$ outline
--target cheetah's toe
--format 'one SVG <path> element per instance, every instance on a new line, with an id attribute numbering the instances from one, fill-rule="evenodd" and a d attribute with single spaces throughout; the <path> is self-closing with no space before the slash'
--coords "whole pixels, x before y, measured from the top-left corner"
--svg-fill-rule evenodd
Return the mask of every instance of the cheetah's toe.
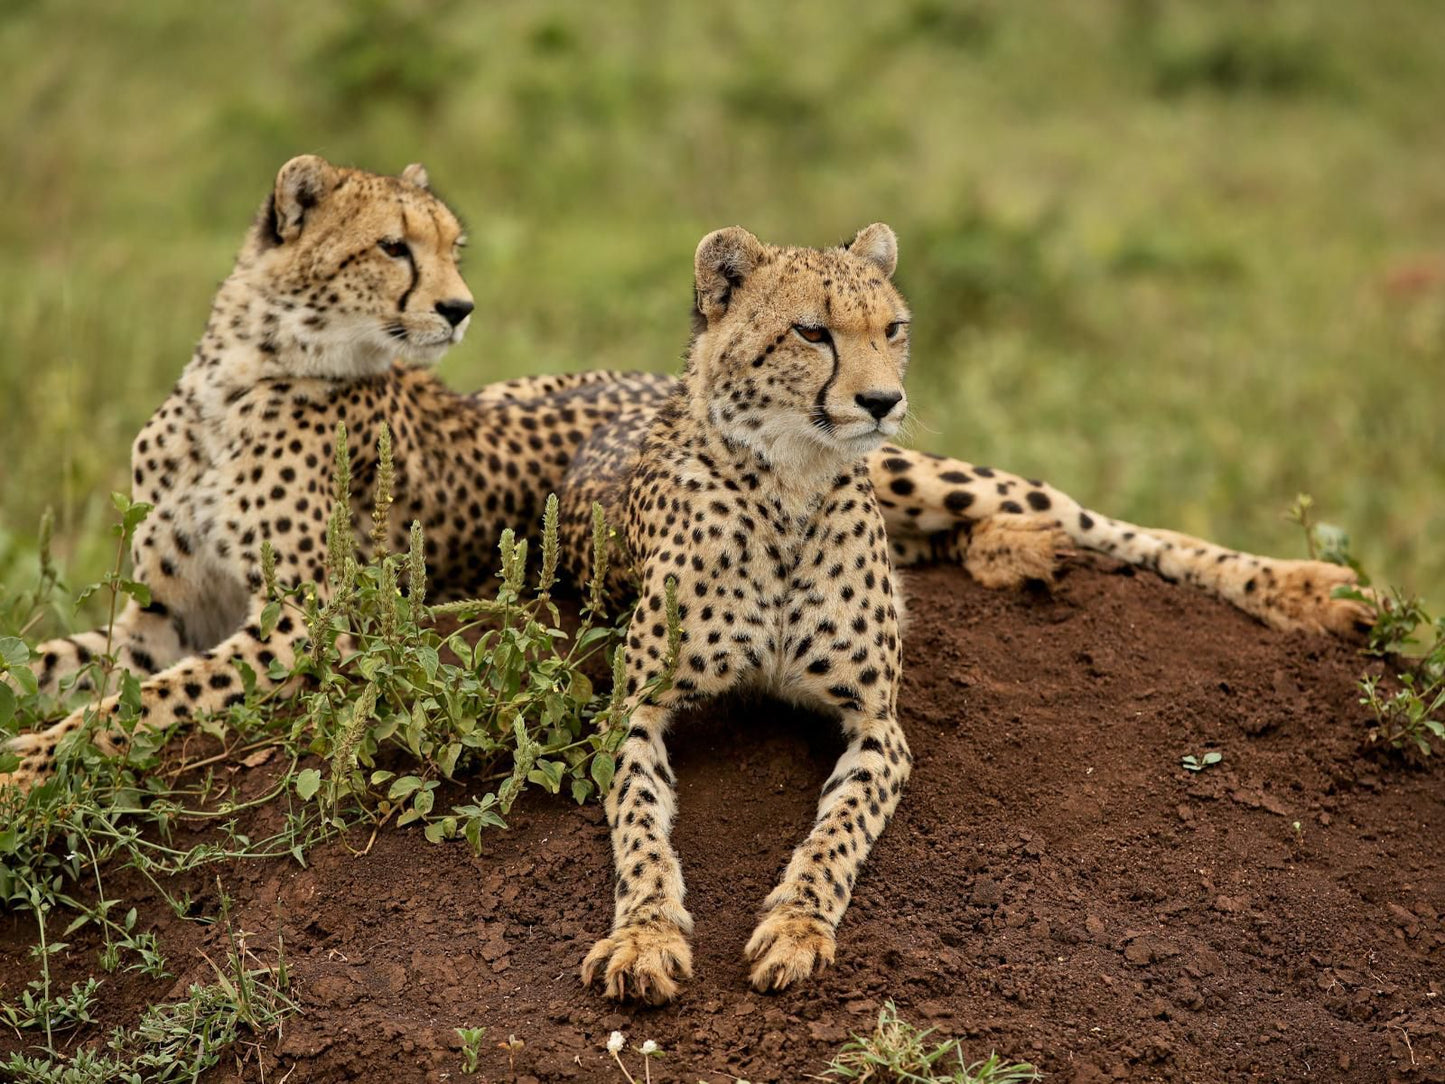
<path id="1" fill-rule="evenodd" d="M 690 947 L 683 932 L 676 924 L 662 919 L 616 930 L 596 943 L 583 962 L 581 976 L 583 984 L 589 986 L 599 979 L 603 982 L 605 996 L 617 1000 L 635 999 L 654 1005 L 661 1005 L 673 999 L 678 993 L 678 979 L 690 977 L 692 972 Z"/>
<path id="2" fill-rule="evenodd" d="M 745 949 L 746 956 L 753 964 L 750 977 L 753 986 L 761 992 L 780 990 L 830 965 L 834 961 L 836 941 L 831 927 L 816 916 L 780 909 L 767 914 L 756 928 Z"/>

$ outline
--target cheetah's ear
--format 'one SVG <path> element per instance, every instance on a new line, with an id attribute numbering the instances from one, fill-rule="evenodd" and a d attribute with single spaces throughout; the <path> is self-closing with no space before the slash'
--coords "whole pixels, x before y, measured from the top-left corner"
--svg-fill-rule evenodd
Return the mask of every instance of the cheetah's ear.
<path id="1" fill-rule="evenodd" d="M 300 234 L 307 212 L 318 204 L 334 187 L 336 169 L 321 157 L 313 155 L 302 155 L 289 160 L 279 171 L 272 199 L 272 219 L 275 235 L 283 242 L 293 241 Z"/>
<path id="2" fill-rule="evenodd" d="M 887 277 L 891 278 L 897 266 L 897 241 L 895 233 L 888 225 L 881 223 L 873 223 L 863 228 L 845 248 L 852 253 L 876 265 Z"/>
<path id="3" fill-rule="evenodd" d="M 695 254 L 695 281 L 697 310 L 710 322 L 720 317 L 726 312 L 732 293 L 764 258 L 764 246 L 754 235 L 739 225 L 713 231 L 702 239 Z"/>
<path id="4" fill-rule="evenodd" d="M 400 176 L 402 180 L 406 181 L 424 190 L 429 190 L 429 177 L 426 168 L 420 163 L 411 163 L 405 167 Z"/>

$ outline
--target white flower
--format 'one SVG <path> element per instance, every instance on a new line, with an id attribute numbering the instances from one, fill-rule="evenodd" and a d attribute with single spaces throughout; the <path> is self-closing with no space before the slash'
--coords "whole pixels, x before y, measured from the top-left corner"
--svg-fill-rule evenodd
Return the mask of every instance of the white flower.
<path id="1" fill-rule="evenodd" d="M 649 1056 L 658 1053 L 660 1048 L 655 1041 L 649 1039 L 644 1042 L 641 1048 L 641 1053 L 645 1056 Z"/>
<path id="2" fill-rule="evenodd" d="M 613 1031 L 611 1034 L 607 1043 L 607 1050 L 614 1054 L 618 1053 L 625 1047 L 625 1036 L 619 1031 Z"/>

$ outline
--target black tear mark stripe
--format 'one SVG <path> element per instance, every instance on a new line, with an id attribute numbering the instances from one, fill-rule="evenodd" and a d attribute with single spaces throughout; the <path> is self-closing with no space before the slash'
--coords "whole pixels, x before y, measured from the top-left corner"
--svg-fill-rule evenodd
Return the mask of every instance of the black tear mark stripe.
<path id="1" fill-rule="evenodd" d="M 398 303 L 398 312 L 405 312 L 410 297 L 415 290 L 419 282 L 419 272 L 412 252 L 408 244 L 406 250 L 406 259 L 410 268 L 411 278 L 409 285 L 402 295 Z M 410 232 L 405 208 L 403 206 L 402 213 L 404 235 Z"/>
<path id="2" fill-rule="evenodd" d="M 833 359 L 832 368 L 828 380 L 820 387 L 815 400 L 816 409 L 813 414 L 813 422 L 815 426 L 826 431 L 832 423 L 828 417 L 826 409 L 826 395 L 837 379 L 840 365 L 840 360 L 835 341 L 829 336 L 826 341 Z"/>

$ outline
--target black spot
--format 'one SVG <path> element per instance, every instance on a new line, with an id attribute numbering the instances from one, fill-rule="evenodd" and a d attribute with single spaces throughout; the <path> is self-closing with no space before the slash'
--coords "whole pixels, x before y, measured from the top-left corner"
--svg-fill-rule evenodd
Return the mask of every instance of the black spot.
<path id="1" fill-rule="evenodd" d="M 974 502 L 974 495 L 964 490 L 953 490 L 945 495 L 944 504 L 946 509 L 955 514 L 960 514 Z"/>

